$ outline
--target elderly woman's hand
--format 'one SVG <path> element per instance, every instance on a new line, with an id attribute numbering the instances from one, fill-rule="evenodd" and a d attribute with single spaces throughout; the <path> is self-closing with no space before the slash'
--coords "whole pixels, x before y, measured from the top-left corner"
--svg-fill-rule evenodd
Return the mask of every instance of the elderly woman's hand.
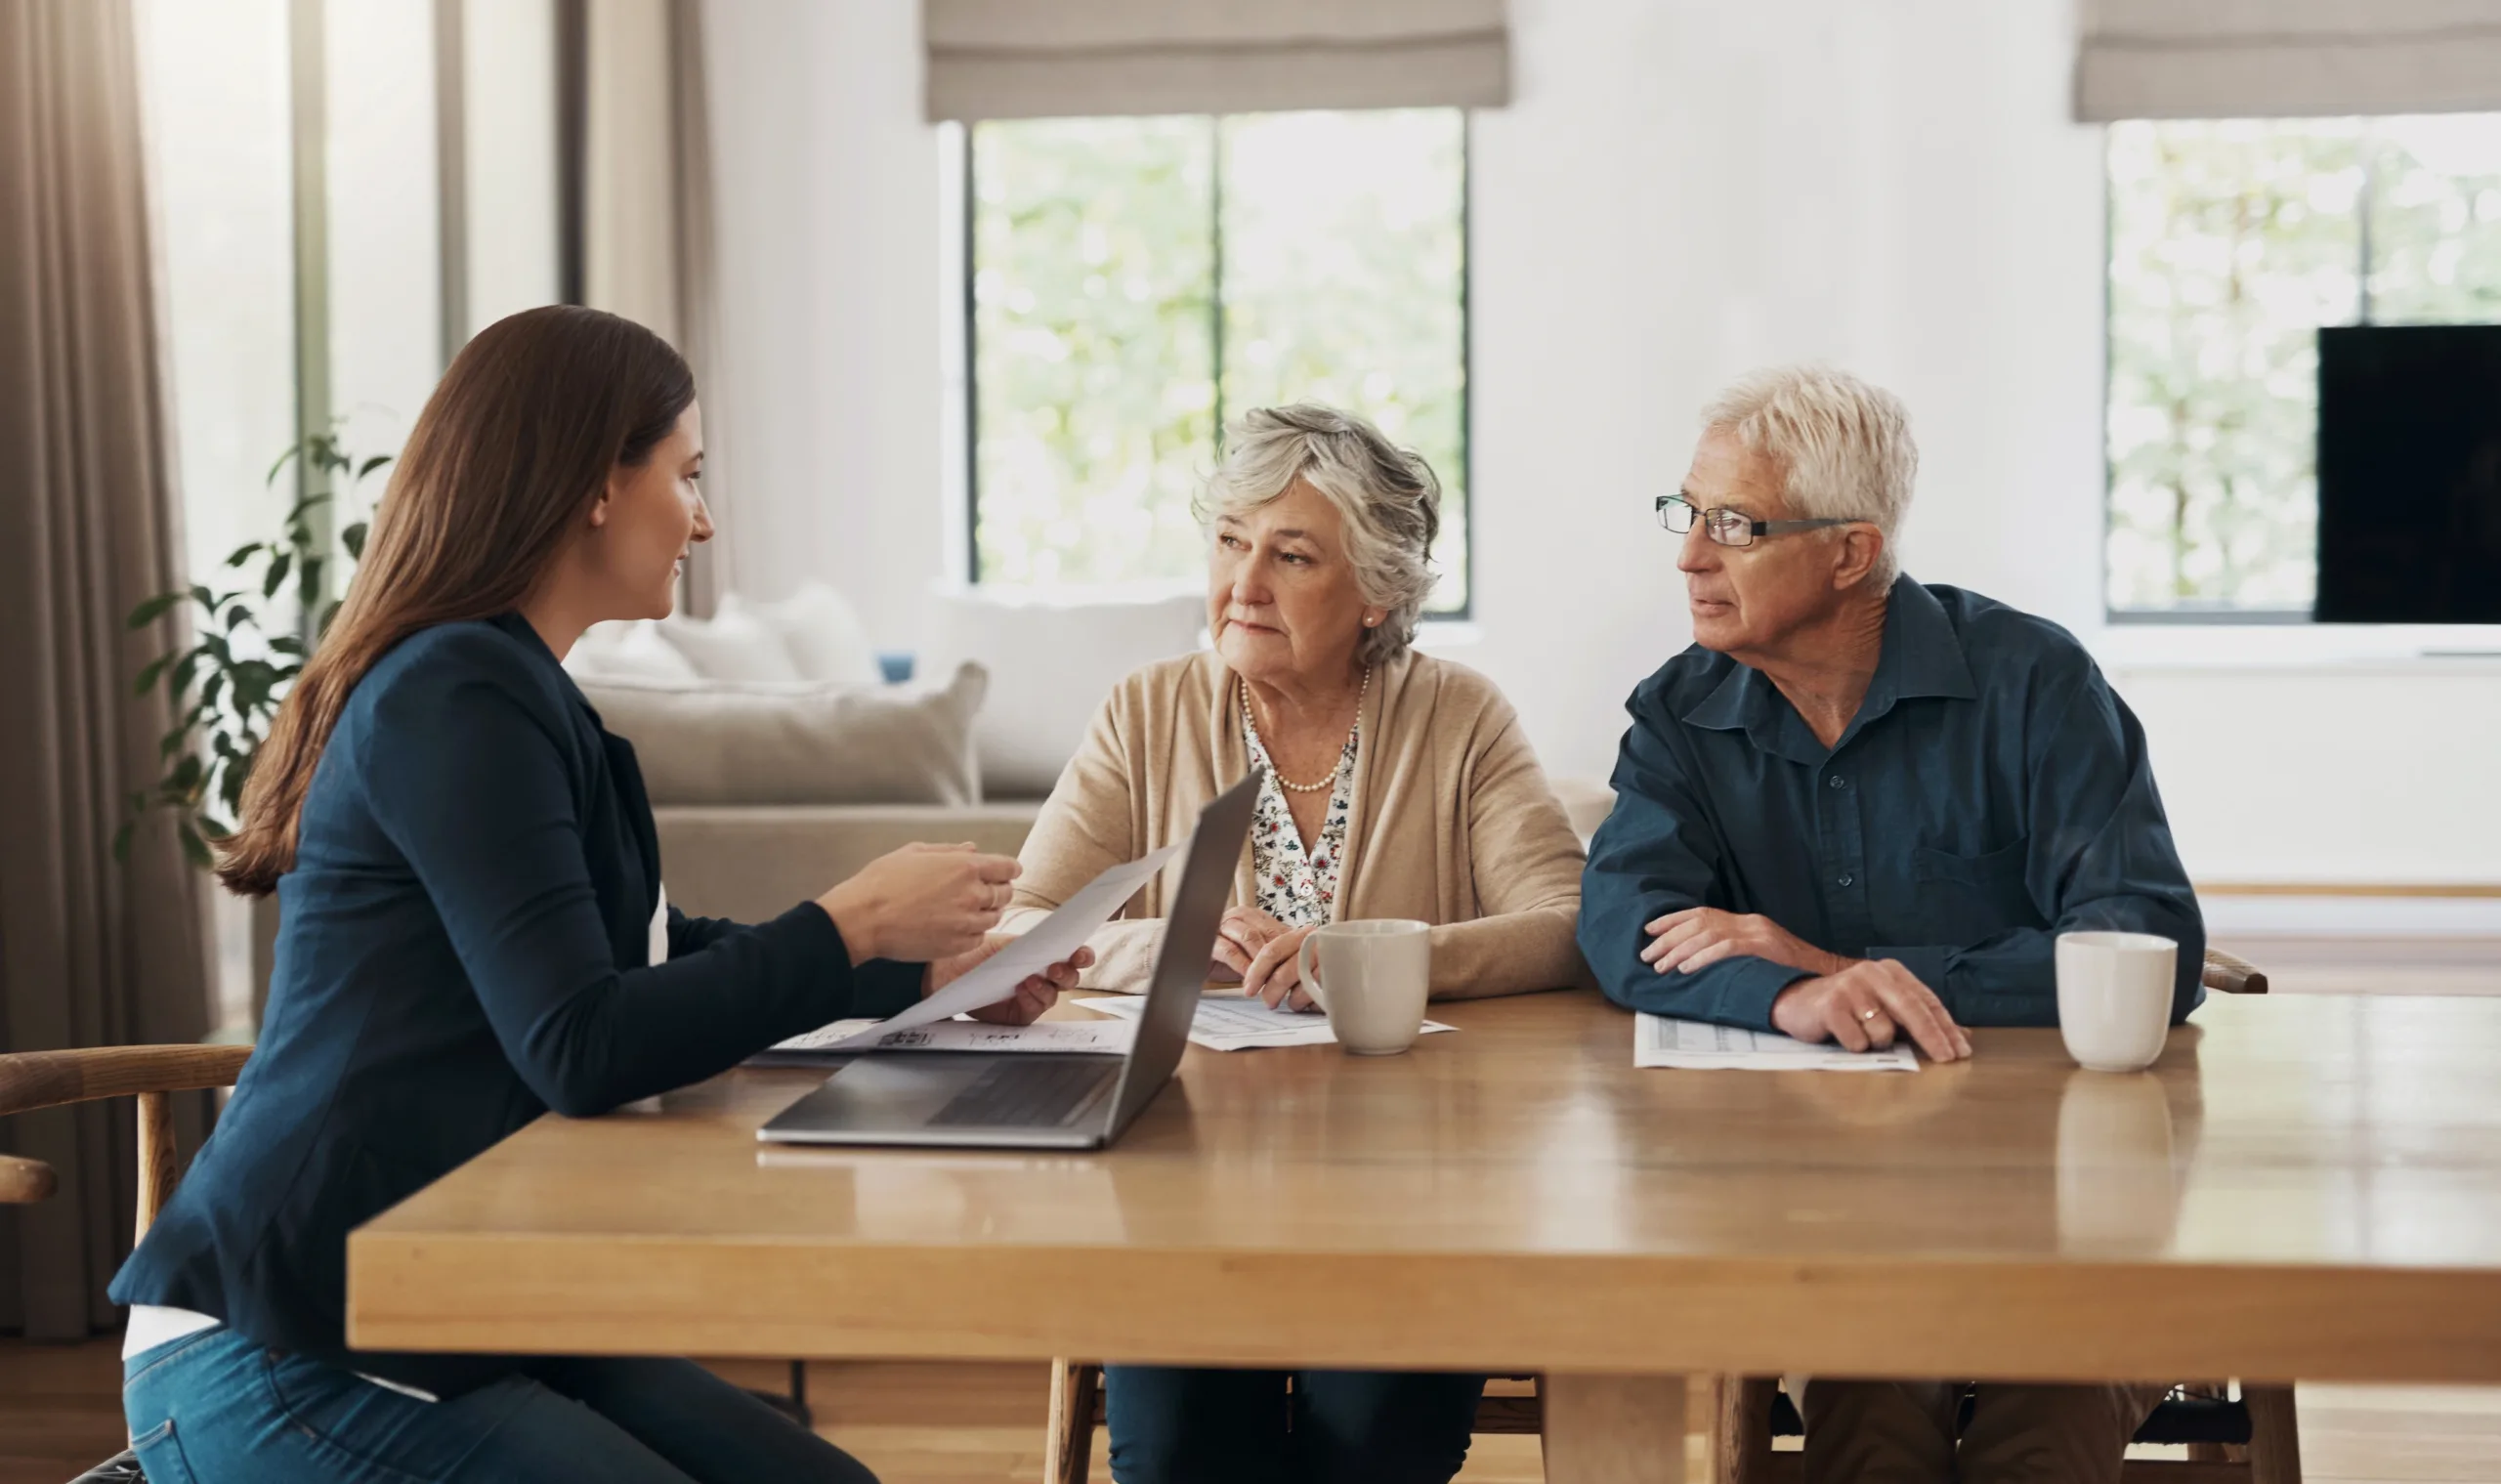
<path id="1" fill-rule="evenodd" d="M 1288 931 L 1283 923 L 1254 908 L 1231 908 L 1221 917 L 1213 953 L 1214 962 L 1246 982 L 1258 954 L 1280 935 Z"/>
<path id="2" fill-rule="evenodd" d="M 1243 978 L 1245 995 L 1261 999 L 1268 1007 L 1299 1011 L 1315 1009 L 1315 1002 L 1299 979 L 1299 951 L 1302 944 L 1316 929 L 1313 925 L 1282 930 L 1260 950 Z"/>

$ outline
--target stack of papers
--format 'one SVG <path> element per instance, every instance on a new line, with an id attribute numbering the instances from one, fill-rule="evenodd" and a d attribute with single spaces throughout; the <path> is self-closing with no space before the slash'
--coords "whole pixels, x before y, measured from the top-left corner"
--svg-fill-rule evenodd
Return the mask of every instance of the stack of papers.
<path id="1" fill-rule="evenodd" d="M 784 1040 L 749 1060 L 758 1065 L 819 1064 L 828 1058 L 876 1051 L 1082 1052 L 1125 1054 L 1135 1039 L 1135 1024 L 1115 1022 L 1039 1022 L 1025 1026 L 1004 1026 L 960 1019 L 894 1030 L 872 1019 L 847 1019 Z"/>
<path id="2" fill-rule="evenodd" d="M 1193 1043 L 1217 1051 L 1270 1047 L 1335 1043 L 1336 1039 L 1324 1014 L 1272 1009 L 1259 999 L 1237 995 L 1210 995 L 1199 999 L 1189 1039 Z M 1075 1000 L 1079 1007 L 1118 1016 L 1134 1023 L 1144 1010 L 1144 996 L 1109 996 Z M 1421 1026 L 1422 1033 L 1448 1032 L 1456 1028 L 1427 1019 Z"/>
<path id="3" fill-rule="evenodd" d="M 1715 1069 L 1792 1071 L 1916 1072 L 1920 1065 L 1910 1045 L 1903 1041 L 1885 1049 L 1854 1053 L 1837 1045 L 1808 1043 L 1781 1035 L 1642 1014 L 1635 1016 L 1634 1066 L 1643 1068 Z"/>

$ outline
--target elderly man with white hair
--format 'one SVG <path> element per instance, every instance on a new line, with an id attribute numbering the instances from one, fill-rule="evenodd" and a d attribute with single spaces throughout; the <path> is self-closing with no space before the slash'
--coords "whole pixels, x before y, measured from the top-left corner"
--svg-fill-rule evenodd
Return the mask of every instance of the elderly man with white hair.
<path id="1" fill-rule="evenodd" d="M 1683 488 L 1656 501 L 1661 524 L 1678 535 L 1695 643 L 1635 689 L 1613 781 L 1618 802 L 1590 845 L 1578 941 L 1608 997 L 1631 1008 L 1867 1048 L 1906 1038 L 1938 1062 L 1971 1056 L 1967 1026 L 2056 1024 L 2052 945 L 2063 930 L 2125 928 L 2179 942 L 2175 1020 L 2199 1004 L 2203 926 L 2154 785 L 2141 729 L 2076 640 L 2055 624 L 1980 595 L 1901 575 L 1894 551 L 1918 463 L 1904 408 L 1893 396 L 1829 368 L 1788 367 L 1748 375 L 1712 403 Z M 1962 1384 L 1812 1381 L 1804 1389 L 1807 1480 L 2117 1480 L 2125 1445 L 2162 1388 L 1981 1384 L 1956 1451 Z"/>

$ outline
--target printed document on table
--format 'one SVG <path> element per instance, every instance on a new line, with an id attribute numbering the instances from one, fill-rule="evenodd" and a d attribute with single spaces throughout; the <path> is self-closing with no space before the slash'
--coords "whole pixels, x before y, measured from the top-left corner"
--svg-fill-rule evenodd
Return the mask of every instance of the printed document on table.
<path id="1" fill-rule="evenodd" d="M 1199 1000 L 1188 1039 L 1211 1050 L 1230 1051 L 1251 1048 L 1335 1043 L 1336 1039 L 1324 1014 L 1272 1009 L 1259 999 L 1238 995 L 1208 995 Z M 1143 1013 L 1144 996 L 1103 996 L 1073 1001 L 1080 1007 L 1135 1021 Z M 1427 1019 L 1420 1028 L 1424 1033 L 1447 1032 L 1456 1028 Z"/>
<path id="2" fill-rule="evenodd" d="M 1137 1031 L 1134 1022 L 1045 1021 L 1024 1026 L 1004 1026 L 960 1019 L 897 1030 L 880 1030 L 881 1022 L 863 1018 L 842 1020 L 780 1042 L 749 1060 L 756 1065 L 821 1064 L 826 1058 L 870 1051 L 1089 1052 L 1121 1054 L 1129 1051 Z M 856 1045 L 854 1039 L 875 1030 L 875 1039 Z"/>
<path id="3" fill-rule="evenodd" d="M 1021 981 L 1068 958 L 1113 916 L 1163 866 L 1188 846 L 1189 837 L 1135 861 L 1108 869 L 1039 924 L 941 991 L 827 1049 L 868 1050 L 885 1034 L 938 1022 L 1009 998 Z"/>
<path id="4" fill-rule="evenodd" d="M 1635 1016 L 1634 1066 L 1643 1068 L 1717 1069 L 1790 1071 L 1917 1072 L 1920 1064 L 1908 1042 L 1898 1042 L 1892 1047 L 1856 1054 L 1837 1045 L 1806 1043 L 1783 1035 L 1641 1014 Z"/>

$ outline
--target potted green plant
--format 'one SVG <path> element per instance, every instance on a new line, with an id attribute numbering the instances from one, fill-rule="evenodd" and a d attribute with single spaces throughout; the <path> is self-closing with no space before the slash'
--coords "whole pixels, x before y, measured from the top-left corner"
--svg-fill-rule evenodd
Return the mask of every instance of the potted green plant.
<path id="1" fill-rule="evenodd" d="M 288 510 L 276 538 L 240 545 L 220 566 L 221 586 L 204 581 L 151 596 L 132 610 L 126 625 L 143 631 L 185 604 L 195 610 L 186 641 L 149 659 L 135 680 L 134 695 L 162 687 L 176 720 L 159 743 L 160 777 L 128 796 L 131 815 L 113 838 L 115 856 L 125 856 L 138 819 L 154 810 L 171 812 L 186 858 L 204 870 L 214 864 L 213 846 L 233 831 L 245 781 L 280 701 L 337 609 L 329 583 L 331 553 L 313 517 L 323 506 L 352 507 L 365 480 L 391 462 L 392 455 L 355 456 L 342 447 L 335 430 L 304 438 L 281 453 L 266 477 L 271 487 L 295 464 L 305 470 L 304 492 Z M 253 1008 L 255 1023 L 265 996 L 276 929 L 275 898 L 254 904 Z M 368 523 L 359 518 L 337 530 L 337 543 L 352 560 L 361 558 Z"/>

